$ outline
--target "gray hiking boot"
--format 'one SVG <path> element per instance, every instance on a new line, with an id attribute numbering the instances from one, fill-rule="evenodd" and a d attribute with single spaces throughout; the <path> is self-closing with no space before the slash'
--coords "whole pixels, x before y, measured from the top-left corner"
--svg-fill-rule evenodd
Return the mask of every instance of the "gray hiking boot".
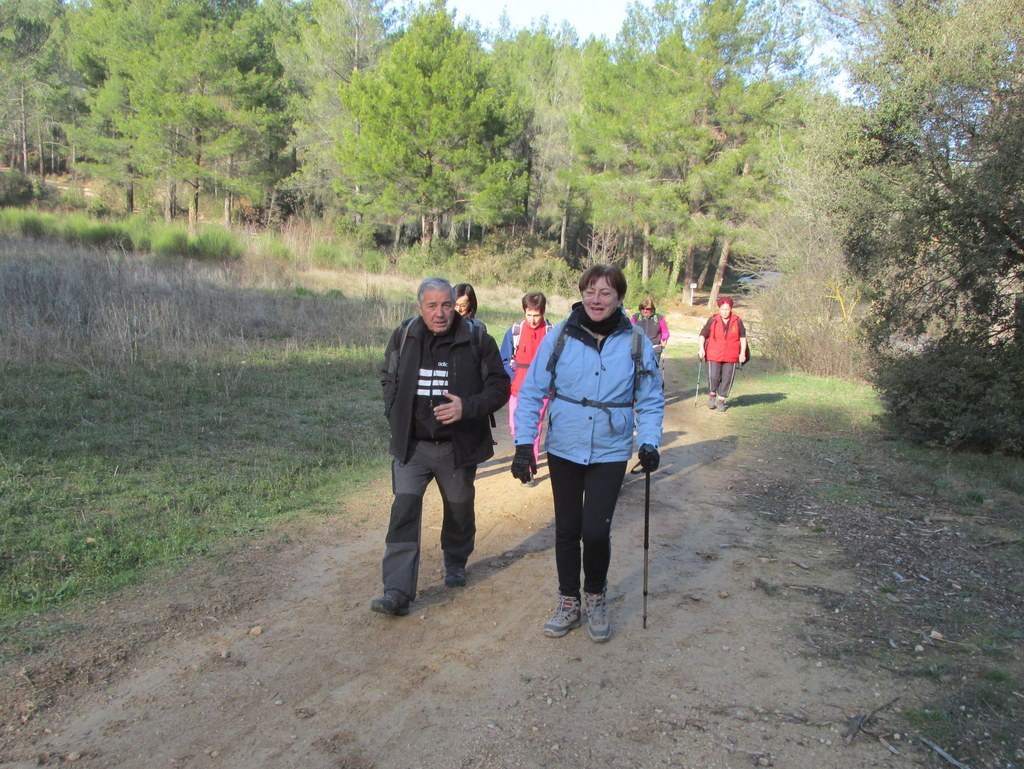
<path id="1" fill-rule="evenodd" d="M 581 623 L 581 603 L 579 599 L 569 596 L 559 596 L 559 601 L 553 616 L 544 626 L 543 631 L 544 635 L 555 638 L 564 636 L 572 629 L 578 627 Z"/>
<path id="2" fill-rule="evenodd" d="M 604 592 L 596 594 L 584 593 L 588 623 L 588 633 L 591 640 L 598 643 L 606 642 L 611 636 L 611 631 L 607 608 L 606 596 Z"/>
<path id="3" fill-rule="evenodd" d="M 714 393 L 708 395 L 707 407 L 713 411 L 716 407 L 716 397 Z"/>
<path id="4" fill-rule="evenodd" d="M 727 410 L 726 401 L 724 397 L 719 396 L 716 401 L 716 405 L 715 407 L 718 411 L 723 412 Z"/>

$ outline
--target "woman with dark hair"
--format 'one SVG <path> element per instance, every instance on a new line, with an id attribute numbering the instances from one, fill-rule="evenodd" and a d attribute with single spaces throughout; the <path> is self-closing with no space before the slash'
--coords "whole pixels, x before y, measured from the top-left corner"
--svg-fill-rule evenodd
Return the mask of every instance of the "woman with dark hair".
<path id="1" fill-rule="evenodd" d="M 722 412 L 726 410 L 726 400 L 731 390 L 737 364 L 742 365 L 747 359 L 747 342 L 744 324 L 738 315 L 732 312 L 734 300 L 730 297 L 723 297 L 718 300 L 719 311 L 707 320 L 698 337 L 698 355 L 701 360 L 707 360 L 709 384 L 708 408 Z"/>
<path id="2" fill-rule="evenodd" d="M 637 444 L 640 465 L 647 473 L 658 469 L 664 399 L 658 367 L 650 341 L 633 327 L 621 308 L 627 288 L 625 276 L 617 266 L 597 265 L 584 272 L 578 284 L 583 300 L 574 305 L 569 317 L 545 335 L 521 387 L 517 407 L 513 476 L 525 483 L 537 471 L 533 444 L 543 403 L 549 397 L 546 447 L 555 514 L 555 555 L 559 586 L 558 605 L 542 631 L 549 637 L 561 637 L 580 624 L 585 603 L 590 639 L 599 643 L 611 638 L 606 595 L 611 550 L 610 537 L 611 523 L 628 462 Z"/>
<path id="3" fill-rule="evenodd" d="M 631 322 L 640 327 L 651 342 L 660 365 L 662 354 L 670 335 L 664 316 L 658 315 L 652 298 L 648 295 L 638 304 L 638 311 L 631 316 Z"/>
<path id="4" fill-rule="evenodd" d="M 478 309 L 478 302 L 475 290 L 471 284 L 465 283 L 459 283 L 454 286 L 455 300 L 455 310 L 464 318 L 468 320 L 474 320 Z"/>

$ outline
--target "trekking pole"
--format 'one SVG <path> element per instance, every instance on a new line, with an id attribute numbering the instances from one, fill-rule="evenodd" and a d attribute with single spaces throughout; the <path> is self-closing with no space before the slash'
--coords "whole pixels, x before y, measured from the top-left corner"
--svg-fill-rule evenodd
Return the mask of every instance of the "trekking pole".
<path id="1" fill-rule="evenodd" d="M 742 369 L 742 363 L 737 362 L 734 366 L 733 378 L 730 384 L 729 391 L 725 396 L 730 398 L 733 397 L 733 391 L 736 381 L 739 377 L 739 374 Z"/>
<path id="2" fill-rule="evenodd" d="M 694 406 L 697 407 L 699 406 L 699 389 L 703 359 L 699 359 L 698 373 L 695 394 L 695 399 Z"/>
<path id="3" fill-rule="evenodd" d="M 630 474 L 637 474 L 641 471 L 645 473 L 644 529 L 644 539 L 643 546 L 644 552 L 643 575 L 643 606 L 642 623 L 643 629 L 646 629 L 647 623 L 648 574 L 649 566 L 649 532 L 650 510 L 650 471 L 643 471 L 639 462 L 630 470 Z"/>
<path id="4" fill-rule="evenodd" d="M 643 587 L 643 606 L 642 627 L 646 630 L 647 622 L 648 575 L 649 537 L 650 497 L 650 471 L 645 471 L 645 498 L 644 521 L 644 544 Z"/>

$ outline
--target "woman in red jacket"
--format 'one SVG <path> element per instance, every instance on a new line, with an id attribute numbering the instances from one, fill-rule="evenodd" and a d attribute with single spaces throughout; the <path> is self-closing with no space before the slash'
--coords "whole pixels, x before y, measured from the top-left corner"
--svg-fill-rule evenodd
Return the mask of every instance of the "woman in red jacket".
<path id="1" fill-rule="evenodd" d="M 731 391 L 736 365 L 745 362 L 747 358 L 747 342 L 744 324 L 739 316 L 733 313 L 733 300 L 729 297 L 723 297 L 718 300 L 719 313 L 710 317 L 702 329 L 698 338 L 698 355 L 700 359 L 708 361 L 709 390 L 708 409 L 726 411 L 726 399 Z"/>

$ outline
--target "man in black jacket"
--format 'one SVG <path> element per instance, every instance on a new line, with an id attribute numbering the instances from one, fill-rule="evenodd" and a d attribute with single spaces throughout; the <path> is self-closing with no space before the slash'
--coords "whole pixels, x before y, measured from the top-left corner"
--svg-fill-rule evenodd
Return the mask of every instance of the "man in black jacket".
<path id="1" fill-rule="evenodd" d="M 437 481 L 443 504 L 441 540 L 445 569 L 445 586 L 458 587 L 466 585 L 466 563 L 475 546 L 475 478 L 477 465 L 494 456 L 489 416 L 508 402 L 510 383 L 494 339 L 473 328 L 454 311 L 454 292 L 448 280 L 430 277 L 422 282 L 417 293 L 419 316 L 407 321 L 394 331 L 386 349 L 381 381 L 391 436 L 392 472 L 394 497 L 382 564 L 384 595 L 372 601 L 371 610 L 388 615 L 405 616 L 417 591 L 423 494 L 432 479 Z"/>

